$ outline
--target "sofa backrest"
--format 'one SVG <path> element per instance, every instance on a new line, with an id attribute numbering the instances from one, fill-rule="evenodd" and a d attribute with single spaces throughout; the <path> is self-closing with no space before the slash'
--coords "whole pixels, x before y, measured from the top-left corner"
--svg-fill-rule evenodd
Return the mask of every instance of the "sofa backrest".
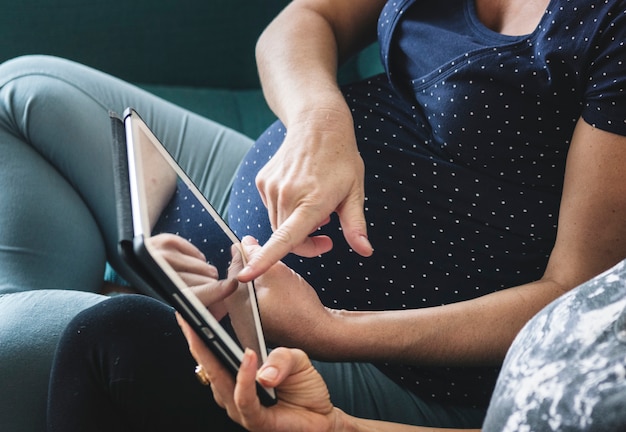
<path id="1" fill-rule="evenodd" d="M 259 87 L 254 58 L 254 45 L 261 31 L 289 0 L 126 0 L 24 0 L 8 2 L 4 0 L 0 15 L 0 62 L 22 54 L 51 54 L 71 59 L 97 68 L 129 81 L 138 83 L 242 89 Z M 370 51 L 361 59 L 356 59 L 341 72 L 348 79 L 358 78 L 362 71 L 367 74 L 377 70 L 377 56 Z"/>

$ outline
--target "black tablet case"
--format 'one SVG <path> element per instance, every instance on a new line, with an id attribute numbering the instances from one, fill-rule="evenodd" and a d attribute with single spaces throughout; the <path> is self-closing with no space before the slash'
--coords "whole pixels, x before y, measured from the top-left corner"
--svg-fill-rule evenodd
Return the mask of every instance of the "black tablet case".
<path id="1" fill-rule="evenodd" d="M 128 268 L 123 277 L 136 289 L 146 295 L 159 299 L 165 303 L 170 304 L 166 296 L 159 293 L 155 288 L 159 286 L 158 282 L 138 259 L 134 251 L 134 236 L 131 201 L 126 132 L 123 119 L 116 112 L 109 112 L 112 133 L 114 182 L 116 200 L 116 208 L 118 227 L 118 252 Z M 257 382 L 258 395 L 264 405 L 270 406 L 276 403 L 276 399 L 269 398 Z M 230 322 L 221 322 L 222 326 L 230 326 Z"/>
<path id="2" fill-rule="evenodd" d="M 121 276 L 132 286 L 142 293 L 168 303 L 166 299 L 155 290 L 156 282 L 138 261 L 133 251 L 133 241 L 134 233 L 133 228 L 128 165 L 128 159 L 125 126 L 121 117 L 116 112 L 109 112 L 112 133 L 114 182 L 116 201 L 116 208 L 118 232 L 118 251 L 122 259 L 128 265 L 127 272 Z"/>

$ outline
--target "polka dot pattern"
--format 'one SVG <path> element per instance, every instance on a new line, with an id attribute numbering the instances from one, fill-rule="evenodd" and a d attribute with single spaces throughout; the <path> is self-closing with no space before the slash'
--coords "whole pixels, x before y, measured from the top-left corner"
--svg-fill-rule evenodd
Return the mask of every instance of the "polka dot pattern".
<path id="1" fill-rule="evenodd" d="M 619 66 L 624 60 L 624 1 L 552 1 L 535 32 L 523 37 L 502 36 L 484 27 L 476 18 L 473 1 L 421 2 L 391 0 L 383 10 L 379 23 L 379 39 L 387 73 L 342 89 L 353 114 L 359 150 L 366 163 L 366 214 L 370 239 L 375 249 L 374 257 L 364 259 L 353 252 L 345 242 L 336 218 L 320 230 L 334 239 L 334 250 L 311 260 L 288 255 L 285 261 L 308 280 L 328 307 L 362 310 L 420 308 L 462 301 L 540 278 L 555 240 L 565 159 L 574 127 L 581 114 L 591 125 L 626 135 L 624 77 Z M 492 368 L 429 368 L 387 364 L 378 366 L 391 377 L 416 393 L 439 400 L 472 405 L 486 405 L 498 371 Z M 239 235 L 252 234 L 264 243 L 271 233 L 266 211 L 253 182 L 260 168 L 271 158 L 284 139 L 285 127 L 278 121 L 261 136 L 242 164 L 231 193 L 230 224 Z"/>
<path id="2" fill-rule="evenodd" d="M 205 256 L 208 262 L 216 267 L 221 277 L 225 279 L 231 259 L 230 246 L 231 242 L 204 207 L 188 188 L 186 184 L 179 180 L 174 194 L 153 228 L 153 235 L 164 233 L 172 233 L 184 238 L 196 246 Z"/>

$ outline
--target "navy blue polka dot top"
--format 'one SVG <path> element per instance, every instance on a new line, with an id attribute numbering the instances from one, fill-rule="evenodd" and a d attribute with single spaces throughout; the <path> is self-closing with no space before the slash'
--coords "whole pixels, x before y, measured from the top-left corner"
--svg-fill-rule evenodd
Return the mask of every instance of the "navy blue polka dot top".
<path id="1" fill-rule="evenodd" d="M 444 0 L 438 1 L 390 0 L 379 18 L 379 40 L 386 73 L 342 88 L 353 115 L 357 140 L 365 165 L 365 214 L 375 255 L 366 259 L 357 255 L 346 244 L 336 219 L 319 230 L 333 239 L 334 250 L 312 260 L 289 255 L 284 261 L 308 280 L 327 306 L 352 310 L 404 309 L 436 306 L 466 300 L 541 278 L 555 240 L 566 157 L 574 127 L 581 117 L 595 127 L 626 136 L 626 2 L 622 0 L 552 0 L 533 33 L 522 36 L 506 36 L 490 30 L 478 20 L 473 0 Z M 449 403 L 486 407 L 495 382 L 497 368 L 439 368 L 386 363 L 378 365 L 389 377 L 421 396 Z M 252 234 L 263 243 L 271 234 L 267 214 L 253 179 L 282 143 L 286 130 L 279 121 L 263 134 L 242 163 L 233 187 L 229 211 L 230 223 L 239 235 Z"/>

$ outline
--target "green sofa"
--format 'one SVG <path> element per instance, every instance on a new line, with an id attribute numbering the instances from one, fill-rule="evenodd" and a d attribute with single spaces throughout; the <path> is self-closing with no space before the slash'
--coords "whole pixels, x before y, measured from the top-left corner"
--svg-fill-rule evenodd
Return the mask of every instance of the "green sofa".
<path id="1" fill-rule="evenodd" d="M 0 62 L 26 54 L 48 54 L 75 60 L 134 83 L 164 98 L 235 129 L 253 138 L 259 135 L 275 118 L 264 101 L 259 85 L 254 58 L 254 45 L 260 32 L 288 1 L 284 0 L 135 0 L 129 1 L 21 0 L 5 3 L 0 14 Z M 89 293 L 43 290 L 0 295 L 0 423 L 0 431 L 15 432 L 37 432 L 45 430 L 45 405 L 50 362 L 59 333 L 76 312 L 101 300 L 103 296 Z M 340 79 L 343 83 L 381 72 L 376 46 L 371 46 L 345 64 L 340 71 Z"/>
<path id="2" fill-rule="evenodd" d="M 23 0 L 5 4 L 0 15 L 0 62 L 24 54 L 49 54 L 71 59 L 99 69 L 134 83 L 184 107 L 236 129 L 253 138 L 259 135 L 274 118 L 264 101 L 259 87 L 254 56 L 254 45 L 259 34 L 274 16 L 287 4 L 288 0 L 135 0 L 127 2 L 109 1 L 80 2 L 65 0 Z M 346 64 L 341 70 L 340 77 L 343 82 L 371 75 L 381 70 L 376 47 L 372 46 Z"/>

